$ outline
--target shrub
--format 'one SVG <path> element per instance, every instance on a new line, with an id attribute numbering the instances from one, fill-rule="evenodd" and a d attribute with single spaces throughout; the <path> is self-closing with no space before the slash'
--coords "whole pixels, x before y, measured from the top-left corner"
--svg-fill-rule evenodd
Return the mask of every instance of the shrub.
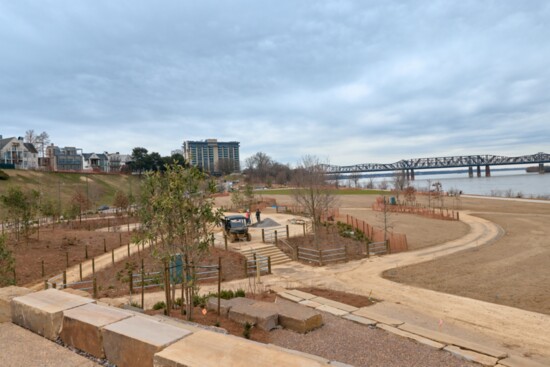
<path id="1" fill-rule="evenodd" d="M 220 294 L 220 298 L 227 300 L 231 299 L 235 297 L 233 290 L 221 290 Z"/>
<path id="2" fill-rule="evenodd" d="M 239 288 L 235 293 L 235 297 L 245 297 L 245 291 L 243 289 Z"/>
<path id="3" fill-rule="evenodd" d="M 156 303 L 153 306 L 153 310 L 158 310 L 167 308 L 166 307 L 166 305 L 164 301 L 160 301 Z"/>

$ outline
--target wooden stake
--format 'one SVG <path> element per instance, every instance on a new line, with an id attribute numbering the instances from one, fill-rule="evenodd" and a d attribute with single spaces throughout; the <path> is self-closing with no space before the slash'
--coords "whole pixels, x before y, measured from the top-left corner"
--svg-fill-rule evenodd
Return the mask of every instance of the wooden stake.
<path id="1" fill-rule="evenodd" d="M 112 263 L 114 266 L 115 261 L 114 250 L 113 248 L 111 253 L 112 257 Z"/>
<path id="2" fill-rule="evenodd" d="M 82 263 L 79 263 L 79 271 L 80 281 L 84 280 L 83 279 L 82 268 Z"/>
<path id="3" fill-rule="evenodd" d="M 45 275 L 45 269 L 44 260 L 41 260 L 41 272 L 43 278 Z"/>

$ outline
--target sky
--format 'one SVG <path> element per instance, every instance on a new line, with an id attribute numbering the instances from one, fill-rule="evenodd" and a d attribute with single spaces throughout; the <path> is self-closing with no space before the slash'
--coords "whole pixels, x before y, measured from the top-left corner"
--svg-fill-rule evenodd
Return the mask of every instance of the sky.
<path id="1" fill-rule="evenodd" d="M 239 141 L 242 160 L 257 152 L 264 152 L 280 163 L 296 164 L 304 155 L 314 155 L 331 164 L 388 163 L 409 158 L 476 154 L 519 155 L 550 151 L 550 2 L 545 0 L 381 1 L 229 0 L 225 1 L 59 0 L 24 1 L 0 0 L 0 136 L 24 136 L 26 130 L 46 131 L 55 145 L 80 147 L 86 152 L 129 152 L 138 146 L 167 155 L 187 140 Z"/>

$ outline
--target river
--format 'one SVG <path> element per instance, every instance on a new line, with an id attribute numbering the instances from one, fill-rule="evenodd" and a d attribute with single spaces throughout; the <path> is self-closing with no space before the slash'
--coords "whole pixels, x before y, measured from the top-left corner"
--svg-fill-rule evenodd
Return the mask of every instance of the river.
<path id="1" fill-rule="evenodd" d="M 434 174 L 424 175 L 417 175 L 415 180 L 410 183 L 420 190 L 427 190 L 430 184 L 439 181 L 442 186 L 442 190 L 447 191 L 453 189 L 462 191 L 462 193 L 467 194 L 490 196 L 520 197 L 531 198 L 550 198 L 550 173 L 543 174 L 535 173 L 527 173 L 523 170 L 504 171 L 492 170 L 490 177 L 477 177 L 474 169 L 474 177 L 469 178 L 467 173 Z M 373 179 L 376 187 L 385 179 L 388 183 L 390 188 L 392 187 L 393 177 L 387 177 L 385 178 L 377 177 Z M 370 180 L 361 178 L 360 183 L 364 185 Z"/>

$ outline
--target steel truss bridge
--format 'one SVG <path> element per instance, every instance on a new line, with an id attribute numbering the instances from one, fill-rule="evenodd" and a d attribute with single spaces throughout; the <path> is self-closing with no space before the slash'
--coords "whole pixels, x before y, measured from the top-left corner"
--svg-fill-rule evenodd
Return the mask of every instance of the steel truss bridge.
<path id="1" fill-rule="evenodd" d="M 550 154 L 540 152 L 532 155 L 528 155 L 513 157 L 490 155 L 478 155 L 458 156 L 423 158 L 416 158 L 404 160 L 389 164 L 377 163 L 369 163 L 346 166 L 325 165 L 326 174 L 351 174 L 369 172 L 396 171 L 409 171 L 429 169 L 434 169 L 457 168 L 468 167 L 471 174 L 473 167 L 477 167 L 479 176 L 480 166 L 485 166 L 486 175 L 488 175 L 490 166 L 514 165 L 527 164 L 538 164 L 543 173 L 545 163 L 550 163 Z"/>

